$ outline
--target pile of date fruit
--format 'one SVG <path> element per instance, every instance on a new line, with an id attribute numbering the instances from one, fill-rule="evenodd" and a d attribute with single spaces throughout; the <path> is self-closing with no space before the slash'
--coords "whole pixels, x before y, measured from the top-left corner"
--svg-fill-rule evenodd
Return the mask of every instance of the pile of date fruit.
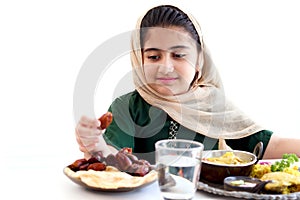
<path id="1" fill-rule="evenodd" d="M 125 147 L 127 148 L 123 148 L 116 153 L 116 155 L 110 154 L 107 156 L 105 158 L 101 152 L 97 152 L 97 159 L 94 155 L 89 159 L 88 160 L 84 158 L 80 159 L 77 160 L 68 166 L 74 172 L 82 170 L 87 170 L 104 171 L 106 168 L 106 166 L 112 166 L 116 168 L 120 171 L 125 172 L 133 176 L 140 176 L 142 177 L 149 173 L 152 169 L 151 165 L 150 164 L 147 160 L 139 159 L 134 155 L 132 154 L 132 150 L 133 149 Z"/>

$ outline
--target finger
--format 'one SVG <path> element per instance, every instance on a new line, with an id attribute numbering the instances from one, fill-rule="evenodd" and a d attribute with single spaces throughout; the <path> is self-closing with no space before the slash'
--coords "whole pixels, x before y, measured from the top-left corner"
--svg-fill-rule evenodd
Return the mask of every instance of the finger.
<path id="1" fill-rule="evenodd" d="M 86 144 L 83 142 L 92 141 L 88 143 L 90 143 L 94 141 L 97 141 L 95 142 L 99 141 L 99 136 L 95 134 L 91 133 L 83 135 L 81 135 L 77 134 L 76 136 L 76 140 L 77 140 L 79 144 Z"/>
<path id="2" fill-rule="evenodd" d="M 79 146 L 79 150 L 84 153 L 89 153 L 93 151 L 95 147 L 95 145 L 91 145 L 87 146 Z"/>
<path id="3" fill-rule="evenodd" d="M 76 140 L 79 145 L 80 146 L 84 146 L 84 143 L 83 145 L 82 141 L 80 137 L 76 135 Z"/>
<path id="4" fill-rule="evenodd" d="M 102 131 L 96 128 L 90 128 L 79 125 L 76 128 L 76 135 L 80 136 L 78 137 L 94 136 L 98 136 L 102 134 Z"/>
<path id="5" fill-rule="evenodd" d="M 79 145 L 79 146 L 83 146 L 83 147 L 87 146 L 91 146 L 91 145 L 95 146 L 96 143 L 99 142 L 99 136 L 95 135 L 89 136 L 81 136 L 77 134 L 76 135 L 76 140 Z"/>
<path id="6" fill-rule="evenodd" d="M 87 116 L 82 116 L 79 122 L 79 124 L 81 124 L 83 126 L 92 128 L 96 128 L 100 126 L 100 124 L 99 120 L 86 117 Z"/>
<path id="7" fill-rule="evenodd" d="M 91 144 L 87 145 L 82 144 L 80 145 L 79 146 L 80 151 L 84 152 L 88 152 L 92 150 L 93 148 L 94 150 L 95 144 Z"/>
<path id="8" fill-rule="evenodd" d="M 89 150 L 91 150 L 95 149 L 96 145 L 98 142 L 99 141 L 93 140 L 80 139 L 82 144 L 82 145 L 79 146 L 83 146 L 81 147 L 85 148 Z"/>
<path id="9" fill-rule="evenodd" d="M 85 147 L 81 146 L 79 146 L 79 150 L 84 153 L 88 151 L 87 150 Z"/>
<path id="10" fill-rule="evenodd" d="M 91 158 L 91 154 L 87 152 L 84 152 L 84 158 L 87 160 Z"/>
<path id="11" fill-rule="evenodd" d="M 79 120 L 79 124 L 85 127 L 90 128 L 98 128 L 100 126 L 100 122 L 95 119 L 90 119 L 86 120 L 84 119 L 80 121 Z"/>

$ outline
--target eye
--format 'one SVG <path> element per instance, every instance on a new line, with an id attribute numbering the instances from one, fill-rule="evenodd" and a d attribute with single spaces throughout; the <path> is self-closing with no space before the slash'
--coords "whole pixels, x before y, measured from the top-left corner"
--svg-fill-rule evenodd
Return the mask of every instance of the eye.
<path id="1" fill-rule="evenodd" d="M 174 53 L 173 56 L 175 58 L 184 58 L 186 55 L 187 54 L 181 53 Z"/>
<path id="2" fill-rule="evenodd" d="M 157 55 L 152 55 L 154 56 L 148 56 L 146 57 L 150 60 L 157 60 L 161 57 Z"/>

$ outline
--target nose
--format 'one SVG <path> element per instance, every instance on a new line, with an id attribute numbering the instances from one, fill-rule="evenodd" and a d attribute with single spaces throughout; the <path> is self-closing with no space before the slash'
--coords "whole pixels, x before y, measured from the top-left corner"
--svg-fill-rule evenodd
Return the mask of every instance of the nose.
<path id="1" fill-rule="evenodd" d="M 165 74 L 170 73 L 168 72 L 173 72 L 174 70 L 174 63 L 171 57 L 169 56 L 165 56 L 161 63 L 160 62 L 159 68 L 159 72 Z"/>

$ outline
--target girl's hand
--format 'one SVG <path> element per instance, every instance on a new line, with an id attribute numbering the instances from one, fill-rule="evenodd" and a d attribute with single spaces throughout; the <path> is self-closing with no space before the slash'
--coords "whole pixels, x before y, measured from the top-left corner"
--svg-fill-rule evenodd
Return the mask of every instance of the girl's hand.
<path id="1" fill-rule="evenodd" d="M 77 125 L 75 133 L 76 133 L 76 139 L 79 146 L 80 151 L 81 151 L 86 154 L 94 151 L 99 141 L 99 138 L 103 132 L 103 131 L 100 127 L 100 122 L 98 119 L 94 119 L 86 117 L 87 116 L 82 116 Z"/>

